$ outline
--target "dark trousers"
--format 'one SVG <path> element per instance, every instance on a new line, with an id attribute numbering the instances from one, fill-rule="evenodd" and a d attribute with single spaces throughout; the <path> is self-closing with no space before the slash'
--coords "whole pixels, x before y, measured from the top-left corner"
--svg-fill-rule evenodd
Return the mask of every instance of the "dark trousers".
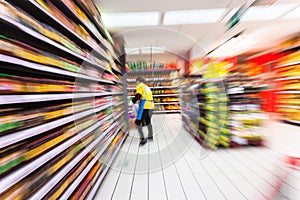
<path id="1" fill-rule="evenodd" d="M 144 138 L 144 135 L 142 129 L 143 126 L 147 126 L 148 130 L 148 137 L 152 137 L 153 135 L 153 130 L 151 122 L 152 114 L 152 109 L 144 109 L 143 111 L 141 120 L 136 120 L 135 122 L 137 126 L 137 128 L 141 138 Z"/>

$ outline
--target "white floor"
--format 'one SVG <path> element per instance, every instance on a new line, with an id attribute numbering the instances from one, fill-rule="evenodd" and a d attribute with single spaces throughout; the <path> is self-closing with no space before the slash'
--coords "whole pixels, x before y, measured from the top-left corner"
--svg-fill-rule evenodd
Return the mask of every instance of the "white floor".
<path id="1" fill-rule="evenodd" d="M 234 149 L 219 149 L 216 151 L 210 151 L 202 148 L 182 127 L 181 116 L 178 114 L 170 114 L 166 115 L 154 115 L 152 121 L 154 129 L 154 140 L 149 142 L 143 146 L 139 146 L 139 138 L 136 130 L 132 130 L 94 199 L 109 200 L 193 200 L 210 199 L 221 200 L 223 199 L 234 200 L 251 199 L 249 200 L 270 199 L 300 199 L 299 173 L 286 173 L 290 172 L 285 166 L 278 151 L 274 151 L 265 147 L 249 147 Z M 282 182 L 286 183 L 279 193 L 278 188 Z M 147 133 L 146 128 L 143 132 Z"/>

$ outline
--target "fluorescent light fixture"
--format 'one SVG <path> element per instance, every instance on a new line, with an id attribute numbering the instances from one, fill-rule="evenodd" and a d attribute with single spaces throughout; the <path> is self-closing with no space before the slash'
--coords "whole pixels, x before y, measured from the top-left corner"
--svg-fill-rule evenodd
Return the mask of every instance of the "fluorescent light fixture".
<path id="1" fill-rule="evenodd" d="M 223 15 L 226 10 L 225 8 L 218 8 L 216 9 L 210 9 L 190 10 L 169 11 L 166 12 L 164 16 L 163 23 L 165 25 L 170 25 L 189 24 L 198 24 L 213 23 L 217 22 L 219 18 Z"/>
<path id="2" fill-rule="evenodd" d="M 281 16 L 296 6 L 296 4 L 274 4 L 276 5 L 266 6 L 254 6 L 249 8 L 241 19 L 241 21 L 257 21 L 272 20 L 277 18 Z"/>
<path id="3" fill-rule="evenodd" d="M 237 55 L 244 52 L 248 50 L 256 44 L 258 43 L 258 41 L 251 39 L 249 36 L 245 35 L 240 35 L 239 37 L 233 38 L 225 43 L 221 46 L 211 53 L 210 52 L 209 57 L 228 57 Z"/>
<path id="4" fill-rule="evenodd" d="M 140 54 L 139 48 L 125 48 L 126 55 L 127 54 Z"/>
<path id="5" fill-rule="evenodd" d="M 300 6 L 290 12 L 282 18 L 285 19 L 300 19 Z"/>
<path id="6" fill-rule="evenodd" d="M 164 53 L 166 48 L 165 47 L 142 47 L 141 49 L 141 53 L 144 54 L 150 54 L 152 52 L 153 54 Z M 150 49 L 152 48 L 152 50 Z"/>
<path id="7" fill-rule="evenodd" d="M 230 10 L 224 17 L 221 22 L 224 23 L 228 22 L 233 15 L 237 12 L 239 8 L 234 8 Z"/>
<path id="8" fill-rule="evenodd" d="M 155 26 L 159 24 L 160 17 L 160 13 L 158 12 L 129 12 L 125 13 L 104 13 L 101 15 L 104 23 L 107 27 L 129 27 L 148 26 Z"/>

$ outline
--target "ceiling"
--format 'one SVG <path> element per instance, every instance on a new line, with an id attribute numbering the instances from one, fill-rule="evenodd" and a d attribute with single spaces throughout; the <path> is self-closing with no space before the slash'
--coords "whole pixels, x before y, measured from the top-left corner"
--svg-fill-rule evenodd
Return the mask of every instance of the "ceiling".
<path id="1" fill-rule="evenodd" d="M 253 51 L 266 49 L 277 44 L 290 35 L 300 32 L 299 19 L 287 20 L 279 19 L 264 21 L 241 22 L 231 30 L 226 32 L 225 23 L 221 21 L 222 17 L 215 23 L 206 24 L 176 25 L 162 25 L 162 21 L 158 26 L 134 27 L 110 27 L 109 29 L 113 34 L 113 36 L 123 36 L 126 43 L 126 47 L 133 48 L 138 48 L 148 46 L 162 46 L 166 48 L 166 51 L 184 56 L 191 48 L 195 50 L 192 56 L 202 56 L 219 46 L 234 35 L 242 31 L 256 40 L 255 45 L 252 45 L 250 50 Z M 228 8 L 228 9 L 240 7 L 245 3 L 243 0 L 178 0 L 153 0 L 149 1 L 141 0 L 129 0 L 125 1 L 119 0 L 94 0 L 96 4 L 100 7 L 102 13 L 115 13 L 134 12 L 159 11 L 163 17 L 165 12 L 173 10 L 188 10 L 218 8 Z M 255 4 L 261 5 L 268 4 L 293 3 L 300 4 L 300 0 L 256 0 Z"/>

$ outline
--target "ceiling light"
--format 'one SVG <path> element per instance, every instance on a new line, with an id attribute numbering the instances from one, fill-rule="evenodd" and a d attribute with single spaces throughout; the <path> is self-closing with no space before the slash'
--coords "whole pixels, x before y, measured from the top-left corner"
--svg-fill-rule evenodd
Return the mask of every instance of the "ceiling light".
<path id="1" fill-rule="evenodd" d="M 107 27 L 128 27 L 147 26 L 155 26 L 159 24 L 160 14 L 159 12 L 129 12 L 127 13 L 104 13 L 101 15 L 104 23 Z"/>
<path id="2" fill-rule="evenodd" d="M 127 54 L 140 54 L 139 48 L 125 48 L 126 55 Z"/>
<path id="3" fill-rule="evenodd" d="M 240 36 L 233 38 L 228 41 L 222 45 L 214 51 L 208 55 L 211 57 L 226 57 L 235 56 L 244 52 L 248 50 L 256 44 L 258 43 L 258 41 L 254 40 L 247 35 L 240 35 Z"/>
<path id="4" fill-rule="evenodd" d="M 154 53 L 152 54 L 164 53 L 166 48 L 164 47 L 142 47 L 141 50 L 142 54 L 147 54 Z"/>
<path id="5" fill-rule="evenodd" d="M 249 8 L 241 19 L 241 21 L 256 21 L 271 20 L 275 19 L 279 17 L 290 10 L 296 6 L 296 4 L 275 4 L 277 5 L 265 6 L 254 6 Z"/>
<path id="6" fill-rule="evenodd" d="M 228 22 L 233 15 L 237 12 L 239 8 L 234 8 L 230 10 L 224 17 L 221 22 L 224 23 Z"/>
<path id="7" fill-rule="evenodd" d="M 222 8 L 218 9 L 211 9 L 191 10 L 170 11 L 165 12 L 163 23 L 165 25 L 170 25 L 189 24 L 196 24 L 213 23 L 217 22 L 219 18 L 223 15 L 226 10 L 225 8 Z"/>
<path id="8" fill-rule="evenodd" d="M 293 10 L 283 17 L 283 19 L 299 19 L 300 17 L 300 5 L 299 7 Z"/>

